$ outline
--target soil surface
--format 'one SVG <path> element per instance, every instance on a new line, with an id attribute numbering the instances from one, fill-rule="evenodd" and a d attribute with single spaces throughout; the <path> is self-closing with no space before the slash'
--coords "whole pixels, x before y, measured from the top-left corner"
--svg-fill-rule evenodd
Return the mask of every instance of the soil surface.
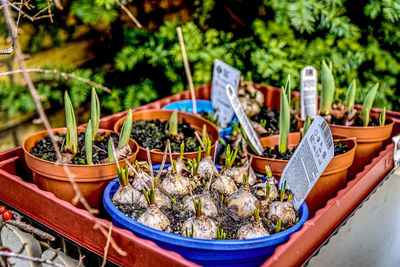
<path id="1" fill-rule="evenodd" d="M 210 192 L 213 201 L 218 210 L 218 215 L 212 218 L 218 227 L 226 233 L 226 239 L 236 239 L 236 234 L 240 227 L 251 222 L 251 218 L 243 218 L 236 213 L 228 209 L 227 204 L 227 197 L 223 196 L 220 192 L 212 188 Z M 169 232 L 181 235 L 181 227 L 186 220 L 194 216 L 194 212 L 184 212 L 183 207 L 184 202 L 188 196 L 175 195 L 170 197 L 172 204 L 171 209 L 163 208 L 161 210 L 168 218 L 171 224 Z M 137 204 L 126 204 L 114 203 L 117 208 L 122 212 L 136 221 L 145 210 Z M 266 230 L 270 233 L 275 233 L 275 224 L 266 217 L 266 214 L 260 211 L 260 217 Z M 196 187 L 193 191 L 193 195 L 198 195 L 203 193 L 205 188 L 206 183 L 205 182 L 200 186 Z M 251 190 L 254 196 L 260 201 L 265 200 L 265 197 L 260 197 L 254 193 L 254 188 L 251 186 Z M 294 225 L 286 225 L 282 224 L 282 231 L 289 228 Z M 175 205 L 172 201 L 175 197 L 176 203 Z M 166 177 L 161 177 L 160 183 Z M 257 183 L 262 181 L 259 177 Z M 296 211 L 296 217 L 298 217 L 298 211 Z M 287 194 L 291 191 L 287 190 Z"/>
<path id="2" fill-rule="evenodd" d="M 260 123 L 262 119 L 266 121 L 266 125 L 265 129 L 266 129 L 268 133 L 266 136 L 268 135 L 272 135 L 279 134 L 279 119 L 280 111 L 278 110 L 273 110 L 265 106 L 263 106 L 258 114 L 255 115 L 250 118 L 252 120 L 259 123 Z M 298 131 L 297 122 L 294 116 L 291 116 L 291 121 L 290 132 L 294 132 Z"/>
<path id="3" fill-rule="evenodd" d="M 113 139 L 114 145 L 117 148 L 119 139 L 119 135 L 112 132 L 110 136 L 106 136 L 98 133 L 98 135 L 93 143 L 92 154 L 93 152 L 92 158 L 93 164 L 105 163 L 108 156 L 108 143 L 111 135 Z M 29 153 L 39 158 L 47 160 L 53 162 L 57 162 L 57 157 L 53 146 L 50 138 L 51 137 L 47 136 L 42 139 L 34 146 Z M 86 165 L 85 139 L 85 135 L 82 131 L 82 133 L 78 133 L 78 152 L 72 160 L 71 164 L 82 165 Z M 57 145 L 61 151 L 65 143 L 66 134 L 55 133 L 57 140 Z"/>
<path id="4" fill-rule="evenodd" d="M 289 160 L 294 153 L 296 148 L 290 149 L 289 149 L 284 153 L 279 152 L 278 147 L 278 145 L 273 148 L 268 148 L 267 146 L 263 152 L 262 157 L 274 159 Z M 340 155 L 345 153 L 349 151 L 350 149 L 346 144 L 339 142 L 334 142 L 334 156 Z"/>
<path id="5" fill-rule="evenodd" d="M 132 128 L 131 137 L 138 142 L 139 146 L 144 148 L 149 147 L 149 150 L 164 151 L 165 147 L 167 143 L 167 139 L 170 139 L 171 146 L 172 152 L 180 152 L 180 146 L 182 141 L 186 142 L 185 143 L 185 152 L 189 152 L 198 151 L 198 148 L 200 145 L 195 135 L 195 131 L 187 122 L 183 121 L 178 123 L 178 135 L 174 136 L 168 136 L 168 121 L 152 120 L 139 120 L 134 122 Z"/>
<path id="6" fill-rule="evenodd" d="M 346 117 L 344 117 L 338 118 L 334 116 L 333 115 L 330 123 L 332 124 L 341 125 L 354 126 L 358 127 L 362 127 L 364 126 L 363 122 L 359 116 L 359 114 L 357 114 L 354 119 L 350 122 L 346 122 Z M 372 117 L 371 116 L 369 121 L 368 126 L 380 126 L 379 119 Z M 387 119 L 385 122 L 385 126 L 387 124 L 389 124 L 389 122 Z"/>

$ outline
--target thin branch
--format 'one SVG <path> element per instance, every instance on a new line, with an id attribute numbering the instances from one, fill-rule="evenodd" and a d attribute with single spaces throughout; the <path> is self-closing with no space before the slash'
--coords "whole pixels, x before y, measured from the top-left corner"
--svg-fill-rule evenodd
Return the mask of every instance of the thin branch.
<path id="1" fill-rule="evenodd" d="M 50 16 L 50 20 L 53 24 L 54 22 L 52 16 L 53 18 L 53 16 L 51 12 L 51 10 L 52 2 L 50 5 L 50 1 L 52 0 L 46 0 L 48 12 L 49 18 Z"/>
<path id="2" fill-rule="evenodd" d="M 31 261 L 37 263 L 42 263 L 57 267 L 64 267 L 64 265 L 59 264 L 47 259 L 38 258 L 16 253 L 14 252 L 8 252 L 0 251 L 0 257 L 7 257 L 16 258 L 24 260 Z"/>
<path id="3" fill-rule="evenodd" d="M 37 73 L 43 73 L 57 75 L 63 77 L 64 79 L 68 79 L 68 78 L 77 80 L 99 89 L 100 89 L 110 94 L 112 93 L 111 89 L 100 84 L 92 81 L 88 79 L 78 76 L 72 73 L 68 73 L 57 71 L 56 69 L 52 70 L 37 68 L 33 68 L 35 69 L 29 69 L 21 70 L 23 69 L 9 71 L 7 72 L 0 73 L 0 76 L 4 76 L 9 75 L 20 73 L 24 73 L 24 71 L 28 73 L 36 72 Z"/>
<path id="4" fill-rule="evenodd" d="M 113 225 L 114 224 L 110 223 L 109 231 L 108 233 L 106 245 L 104 248 L 104 252 L 103 261 L 101 267 L 104 267 L 106 265 L 107 261 L 107 256 L 110 243 L 111 236 Z"/>
<path id="5" fill-rule="evenodd" d="M 136 18 L 125 5 L 122 4 L 119 0 L 115 0 L 115 1 L 120 7 L 129 17 L 135 24 L 138 28 L 142 28 L 142 25 L 141 24 Z"/>

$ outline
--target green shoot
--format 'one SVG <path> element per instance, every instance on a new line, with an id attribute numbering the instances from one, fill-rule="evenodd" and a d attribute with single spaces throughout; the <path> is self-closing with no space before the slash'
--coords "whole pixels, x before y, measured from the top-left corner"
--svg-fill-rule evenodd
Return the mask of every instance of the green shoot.
<path id="1" fill-rule="evenodd" d="M 205 146 L 205 142 L 208 137 L 207 127 L 204 123 L 202 129 L 202 141 Z"/>
<path id="2" fill-rule="evenodd" d="M 355 78 L 350 84 L 347 90 L 346 97 L 346 101 L 345 99 L 346 105 L 346 109 L 345 109 L 347 113 L 349 113 L 353 110 L 354 106 L 356 91 L 356 83 Z"/>
<path id="3" fill-rule="evenodd" d="M 279 233 L 281 230 L 281 225 L 282 223 L 280 219 L 276 224 L 276 228 L 275 233 Z"/>
<path id="4" fill-rule="evenodd" d="M 77 129 L 73 106 L 67 91 L 65 91 L 64 99 L 65 105 L 65 110 L 66 122 L 67 132 L 66 136 L 65 147 L 69 149 L 74 155 L 77 153 L 78 147 Z"/>
<path id="5" fill-rule="evenodd" d="M 169 125 L 169 134 L 172 136 L 176 136 L 178 133 L 178 114 L 176 109 L 175 109 L 172 114 L 170 118 Z"/>
<path id="6" fill-rule="evenodd" d="M 111 138 L 110 137 L 108 144 L 108 159 L 109 163 L 111 163 L 115 161 L 114 155 L 111 142 L 112 142 Z"/>
<path id="7" fill-rule="evenodd" d="M 125 166 L 125 169 L 121 169 L 121 168 L 118 164 L 117 168 L 117 172 L 119 180 L 120 185 L 121 187 L 125 187 L 129 185 L 128 178 L 129 173 L 128 166 Z"/>
<path id="8" fill-rule="evenodd" d="M 205 137 L 207 138 L 203 139 L 203 143 L 205 148 L 205 156 L 208 157 L 210 156 L 211 152 L 211 142 L 209 138 L 210 137 Z"/>
<path id="9" fill-rule="evenodd" d="M 311 124 L 311 117 L 309 116 L 307 116 L 305 121 L 304 123 L 302 137 L 303 139 L 306 134 Z"/>
<path id="10" fill-rule="evenodd" d="M 223 229 L 220 229 L 217 225 L 217 239 L 220 240 L 225 240 L 226 238 L 226 234 Z"/>
<path id="11" fill-rule="evenodd" d="M 279 126 L 279 145 L 278 150 L 283 153 L 287 151 L 288 147 L 288 140 L 290 129 L 290 107 L 289 103 L 290 95 L 290 83 L 291 82 L 287 82 L 287 87 L 281 89 L 280 109 Z M 290 80 L 290 77 L 288 77 L 288 81 Z"/>
<path id="12" fill-rule="evenodd" d="M 125 120 L 121 128 L 120 136 L 118 146 L 119 149 L 121 149 L 127 145 L 129 144 L 130 134 L 131 136 L 132 124 L 132 110 L 129 110 L 129 111 Z"/>
<path id="13" fill-rule="evenodd" d="M 201 216 L 201 200 L 200 198 L 197 202 L 193 199 L 194 204 L 195 208 L 195 213 L 197 218 L 200 218 Z"/>
<path id="14" fill-rule="evenodd" d="M 291 201 L 293 198 L 293 194 L 290 194 L 288 198 L 288 201 Z"/>
<path id="15" fill-rule="evenodd" d="M 141 169 L 140 165 L 138 161 L 139 160 L 135 160 L 135 166 L 138 171 Z"/>
<path id="16" fill-rule="evenodd" d="M 172 164 L 174 172 L 177 172 L 177 167 L 175 159 L 174 161 L 173 159 Z"/>
<path id="17" fill-rule="evenodd" d="M 271 169 L 269 165 L 266 165 L 265 168 L 266 175 L 269 179 L 270 178 L 272 177 L 272 173 Z"/>
<path id="18" fill-rule="evenodd" d="M 263 118 L 260 122 L 260 125 L 263 126 L 261 127 L 265 129 L 267 121 L 264 119 Z"/>
<path id="19" fill-rule="evenodd" d="M 255 222 L 258 222 L 260 220 L 259 209 L 255 209 L 254 212 L 254 216 Z"/>
<path id="20" fill-rule="evenodd" d="M 296 217 L 295 223 L 298 223 L 299 219 L 299 217 Z"/>
<path id="21" fill-rule="evenodd" d="M 92 131 L 92 140 L 94 141 L 96 136 L 98 132 L 99 127 L 100 111 L 100 106 L 99 99 L 97 95 L 96 91 L 94 87 L 92 87 L 91 98 L 91 111 Z"/>
<path id="22" fill-rule="evenodd" d="M 283 202 L 286 190 L 286 180 L 285 180 L 282 186 L 280 193 L 280 202 Z"/>
<path id="23" fill-rule="evenodd" d="M 183 140 L 180 146 L 180 153 L 179 158 L 182 159 L 183 159 L 184 149 L 185 151 L 185 144 Z"/>
<path id="24" fill-rule="evenodd" d="M 252 144 L 249 139 L 242 125 L 240 124 L 239 123 L 240 127 L 240 130 L 242 134 L 242 135 L 250 149 L 252 150 L 254 154 L 260 156 L 257 151 Z M 239 147 L 241 147 L 240 145 Z"/>
<path id="25" fill-rule="evenodd" d="M 86 130 L 85 135 L 85 148 L 87 164 L 90 165 L 94 164 L 93 163 L 92 158 L 92 124 L 91 119 L 89 119 Z"/>
<path id="26" fill-rule="evenodd" d="M 225 168 L 226 170 L 230 170 L 236 158 L 238 151 L 238 149 L 235 149 L 235 151 L 231 151 L 230 145 L 228 145 L 226 150 L 225 163 Z"/>
<path id="27" fill-rule="evenodd" d="M 243 173 L 243 184 L 247 184 L 248 179 L 246 173 Z"/>
<path id="28" fill-rule="evenodd" d="M 329 115 L 333 100 L 334 100 L 335 86 L 334 78 L 332 72 L 332 64 L 331 62 L 329 68 L 325 61 L 323 61 L 322 64 L 321 82 L 322 84 L 320 102 L 320 114 L 324 116 Z"/>
<path id="29" fill-rule="evenodd" d="M 379 83 L 377 83 L 369 92 L 365 98 L 363 104 L 361 113 L 361 117 L 364 126 L 368 126 L 370 117 L 370 113 L 375 97 L 379 87 Z"/>
<path id="30" fill-rule="evenodd" d="M 194 226 L 192 223 L 191 229 L 191 233 L 188 232 L 188 228 L 186 226 L 185 232 L 186 230 L 186 236 L 189 237 L 193 237 L 194 235 Z"/>
<path id="31" fill-rule="evenodd" d="M 386 107 L 384 107 L 381 113 L 379 118 L 379 122 L 380 126 L 384 126 L 386 121 Z"/>
<path id="32" fill-rule="evenodd" d="M 266 200 L 268 201 L 270 196 L 271 188 L 271 186 L 269 182 L 267 182 L 266 187 Z"/>
<path id="33" fill-rule="evenodd" d="M 175 195 L 173 199 L 173 204 L 176 205 L 177 205 L 176 199 Z"/>
<path id="34" fill-rule="evenodd" d="M 154 186 L 148 191 L 147 191 L 144 189 L 142 189 L 142 193 L 143 193 L 149 205 L 154 205 L 155 203 L 155 197 Z"/>

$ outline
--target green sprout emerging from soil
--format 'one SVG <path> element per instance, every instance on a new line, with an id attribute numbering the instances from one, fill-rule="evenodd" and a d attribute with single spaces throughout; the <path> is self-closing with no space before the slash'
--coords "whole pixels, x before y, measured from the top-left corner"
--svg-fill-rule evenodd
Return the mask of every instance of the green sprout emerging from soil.
<path id="1" fill-rule="evenodd" d="M 281 189 L 280 194 L 280 202 L 283 202 L 286 190 L 286 181 L 284 181 L 284 182 Z"/>
<path id="2" fill-rule="evenodd" d="M 111 163 L 115 161 L 115 159 L 112 146 L 112 141 L 110 137 L 108 144 L 108 159 L 109 163 Z"/>
<path id="3" fill-rule="evenodd" d="M 179 158 L 182 159 L 183 159 L 184 151 L 185 147 L 185 143 L 183 141 L 180 146 L 180 153 Z"/>
<path id="4" fill-rule="evenodd" d="M 332 72 L 332 62 L 330 62 L 329 66 L 327 65 L 325 61 L 323 61 L 322 64 L 321 82 L 322 88 L 321 87 L 320 108 L 320 114 L 323 116 L 329 115 L 333 100 L 334 100 L 335 86 L 334 78 Z"/>
<path id="5" fill-rule="evenodd" d="M 178 133 L 178 117 L 177 110 L 175 109 L 172 114 L 170 118 L 169 125 L 169 134 L 172 136 L 176 136 Z"/>
<path id="6" fill-rule="evenodd" d="M 266 165 L 265 168 L 266 175 L 269 179 L 270 178 L 272 177 L 272 173 L 271 169 L 269 165 Z"/>
<path id="7" fill-rule="evenodd" d="M 206 139 L 208 138 L 208 136 L 207 127 L 204 123 L 202 129 L 202 141 L 205 146 Z"/>
<path id="8" fill-rule="evenodd" d="M 276 224 L 276 226 L 275 233 L 279 233 L 281 231 L 281 227 L 282 223 L 280 219 Z"/>
<path id="9" fill-rule="evenodd" d="M 291 87 L 290 84 L 290 74 L 289 76 L 285 87 L 282 87 L 281 92 L 280 107 L 279 130 L 279 146 L 278 148 L 279 152 L 284 153 L 287 151 L 288 147 L 288 140 L 290 128 L 290 104 L 289 106 L 290 100 Z"/>
<path id="10" fill-rule="evenodd" d="M 226 150 L 225 167 L 226 170 L 230 170 L 236 158 L 238 151 L 238 149 L 235 149 L 235 151 L 232 151 L 230 147 L 230 145 L 228 145 Z"/>
<path id="11" fill-rule="evenodd" d="M 253 214 L 255 222 L 258 222 L 260 220 L 259 209 L 255 209 L 254 212 L 254 216 Z"/>
<path id="12" fill-rule="evenodd" d="M 269 182 L 267 182 L 266 187 L 266 200 L 269 200 L 271 190 L 271 186 Z"/>
<path id="13" fill-rule="evenodd" d="M 129 173 L 128 166 L 125 166 L 125 167 L 123 170 L 118 164 L 117 168 L 117 172 L 119 180 L 121 187 L 125 187 L 129 185 L 128 178 Z"/>
<path id="14" fill-rule="evenodd" d="M 66 123 L 67 131 L 65 145 L 66 148 L 75 155 L 77 153 L 78 147 L 77 129 L 73 106 L 67 91 L 65 91 L 64 99 L 65 105 L 65 109 Z"/>
<path id="15" fill-rule="evenodd" d="M 92 140 L 94 141 L 97 134 L 98 133 L 100 116 L 100 106 L 99 99 L 97 95 L 96 91 L 94 87 L 92 87 L 91 98 L 91 112 L 92 132 Z"/>
<path id="16" fill-rule="evenodd" d="M 345 104 L 346 104 L 346 108 L 345 110 L 347 114 L 353 113 L 352 112 L 354 108 L 355 99 L 356 91 L 356 83 L 355 78 L 350 84 L 347 90 Z"/>
<path id="17" fill-rule="evenodd" d="M 217 239 L 220 240 L 225 240 L 226 238 L 226 234 L 223 229 L 220 229 L 217 225 Z"/>
<path id="18" fill-rule="evenodd" d="M 186 236 L 189 237 L 193 237 L 194 235 L 194 226 L 192 223 L 191 227 L 191 231 L 189 234 L 187 226 L 185 230 L 186 232 Z"/>
<path id="19" fill-rule="evenodd" d="M 361 117 L 364 126 L 368 126 L 370 118 L 370 113 L 375 97 L 379 87 L 379 83 L 377 83 L 369 92 L 365 98 L 363 104 L 360 118 Z"/>
<path id="20" fill-rule="evenodd" d="M 193 174 L 195 177 L 198 173 L 199 168 L 201 159 L 201 147 L 198 148 L 198 154 L 197 159 L 198 160 L 194 159 L 190 162 L 188 163 L 190 164 L 192 169 L 193 169 Z"/>
<path id="21" fill-rule="evenodd" d="M 193 199 L 195 210 L 196 218 L 200 218 L 201 216 L 201 199 L 200 199 L 197 201 Z"/>
<path id="22" fill-rule="evenodd" d="M 260 124 L 262 127 L 263 128 L 265 129 L 266 127 L 267 120 L 263 119 L 261 119 Z"/>
<path id="23" fill-rule="evenodd" d="M 149 191 L 147 191 L 144 189 L 142 189 L 142 192 L 145 197 L 147 202 L 148 202 L 149 206 L 155 204 L 155 194 L 154 187 L 153 185 Z"/>
<path id="24" fill-rule="evenodd" d="M 311 124 L 311 117 L 309 116 L 307 116 L 305 121 L 304 123 L 302 136 L 303 138 L 306 134 Z"/>
<path id="25" fill-rule="evenodd" d="M 132 124 L 132 110 L 129 110 L 128 114 L 121 128 L 121 131 L 118 145 L 118 149 L 122 149 L 124 147 L 129 144 L 130 134 L 131 136 Z"/>
<path id="26" fill-rule="evenodd" d="M 206 137 L 203 142 L 204 144 L 205 152 L 205 156 L 207 157 L 211 155 L 211 142 L 209 138 L 210 137 Z"/>
<path id="27" fill-rule="evenodd" d="M 386 117 L 386 108 L 385 106 L 382 110 L 382 111 L 379 118 L 379 124 L 380 126 L 384 126 L 385 125 Z"/>
<path id="28" fill-rule="evenodd" d="M 92 136 L 92 123 L 91 119 L 89 119 L 86 130 L 85 135 L 85 150 L 87 163 L 88 165 L 92 165 L 93 164 L 92 157 L 92 141 L 93 143 Z"/>

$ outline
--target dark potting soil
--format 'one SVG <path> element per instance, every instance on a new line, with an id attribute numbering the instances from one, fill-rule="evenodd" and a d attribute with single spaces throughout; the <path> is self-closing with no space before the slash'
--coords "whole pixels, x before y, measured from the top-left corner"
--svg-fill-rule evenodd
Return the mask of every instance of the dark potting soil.
<path id="1" fill-rule="evenodd" d="M 265 106 L 263 106 L 258 114 L 255 115 L 251 117 L 251 121 L 252 120 L 256 122 L 261 123 L 262 119 L 266 121 L 266 124 L 265 129 L 266 129 L 268 133 L 267 135 L 272 135 L 279 134 L 279 119 L 280 111 L 271 109 Z M 294 132 L 298 131 L 297 122 L 294 116 L 291 116 L 291 121 L 290 132 Z"/>
<path id="2" fill-rule="evenodd" d="M 218 191 L 212 188 L 210 192 L 212 199 L 218 210 L 217 216 L 212 218 L 218 227 L 224 231 L 227 239 L 236 239 L 236 234 L 239 228 L 251 222 L 251 218 L 244 218 L 238 215 L 234 212 L 228 209 L 227 204 L 227 198 Z M 161 210 L 168 218 L 171 224 L 170 226 L 171 232 L 181 236 L 182 227 L 183 223 L 188 219 L 195 215 L 192 211 L 186 213 L 183 209 L 184 196 L 177 195 L 169 197 L 176 200 L 176 204 L 172 204 L 171 209 L 165 208 L 161 208 Z M 137 204 L 123 204 L 115 203 L 115 206 L 126 215 L 138 221 L 138 219 L 145 210 Z M 267 215 L 260 211 L 260 217 L 265 228 L 266 228 L 270 234 L 275 232 L 275 224 L 265 216 Z M 202 183 L 204 185 L 196 187 L 193 191 L 193 195 L 197 195 L 203 193 L 206 183 Z M 252 193 L 260 201 L 265 199 L 265 197 L 261 197 L 255 194 L 252 188 Z M 282 231 L 287 229 L 294 225 L 282 225 Z M 296 211 L 296 217 L 298 217 L 298 211 Z M 160 183 L 164 178 L 162 176 Z"/>
<path id="3" fill-rule="evenodd" d="M 267 146 L 263 152 L 262 157 L 273 159 L 290 160 L 291 157 L 294 153 L 296 148 L 290 149 L 288 149 L 285 153 L 279 152 L 278 148 L 279 146 L 278 145 L 273 148 L 268 148 Z M 345 153 L 349 151 L 350 149 L 346 144 L 339 142 L 334 142 L 334 156 L 340 155 Z"/>
<path id="4" fill-rule="evenodd" d="M 186 142 L 185 143 L 185 152 L 189 152 L 198 151 L 198 148 L 200 145 L 195 135 L 195 131 L 187 122 L 183 121 L 178 123 L 178 135 L 174 136 L 167 136 L 168 128 L 168 121 L 162 121 L 158 120 L 140 120 L 133 122 L 133 125 L 131 133 L 131 137 L 138 142 L 139 146 L 144 148 L 149 147 L 150 150 L 162 151 L 163 152 L 167 143 L 167 139 L 170 139 L 171 146 L 172 152 L 180 152 L 180 146 L 182 141 Z"/>
<path id="5" fill-rule="evenodd" d="M 359 116 L 359 114 L 357 114 L 355 119 L 354 119 L 349 123 L 350 122 L 346 122 L 346 117 L 337 118 L 336 116 L 332 116 L 330 124 L 342 125 L 353 126 L 359 127 L 363 127 L 364 126 L 363 122 Z M 370 119 L 368 125 L 369 126 L 380 126 L 379 119 L 378 119 L 374 117 L 370 117 Z M 387 119 L 385 122 L 385 126 L 387 124 L 389 124 L 389 122 Z"/>
<path id="6" fill-rule="evenodd" d="M 93 143 L 92 152 L 92 158 L 93 164 L 97 164 L 104 163 L 108 157 L 108 143 L 111 135 L 113 139 L 114 145 L 117 148 L 119 139 L 119 135 L 112 132 L 110 136 L 106 136 L 98 133 L 98 135 Z M 39 158 L 53 162 L 57 162 L 57 157 L 53 146 L 50 138 L 51 137 L 47 136 L 42 139 L 31 149 L 30 154 L 31 154 Z M 70 164 L 82 165 L 86 165 L 85 139 L 85 135 L 82 131 L 82 133 L 78 133 L 78 151 L 72 160 Z M 66 134 L 59 133 L 55 133 L 57 140 L 57 145 L 61 151 L 65 143 Z"/>

